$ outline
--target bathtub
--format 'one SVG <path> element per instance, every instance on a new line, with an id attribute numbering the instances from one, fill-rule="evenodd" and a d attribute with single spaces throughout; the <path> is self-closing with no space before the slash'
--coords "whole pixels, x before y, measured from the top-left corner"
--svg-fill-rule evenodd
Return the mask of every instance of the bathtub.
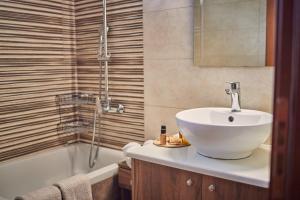
<path id="1" fill-rule="evenodd" d="M 100 182 L 117 174 L 118 172 L 118 163 L 124 159 L 123 153 L 120 151 L 102 147 L 100 148 L 99 155 L 96 165 L 91 169 L 89 168 L 88 163 L 90 145 L 82 143 L 75 144 L 46 151 L 18 159 L 5 162 L 0 164 L 0 200 L 5 199 L 14 199 L 15 196 L 24 194 L 42 187 L 50 185 L 58 181 L 80 173 L 87 174 L 92 185 Z"/>

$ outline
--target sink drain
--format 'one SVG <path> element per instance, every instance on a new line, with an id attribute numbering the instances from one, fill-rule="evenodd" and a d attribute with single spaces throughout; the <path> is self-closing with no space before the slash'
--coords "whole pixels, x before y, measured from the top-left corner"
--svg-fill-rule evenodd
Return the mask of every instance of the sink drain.
<path id="1" fill-rule="evenodd" d="M 229 122 L 233 122 L 234 121 L 234 117 L 233 116 L 229 116 L 228 119 Z"/>

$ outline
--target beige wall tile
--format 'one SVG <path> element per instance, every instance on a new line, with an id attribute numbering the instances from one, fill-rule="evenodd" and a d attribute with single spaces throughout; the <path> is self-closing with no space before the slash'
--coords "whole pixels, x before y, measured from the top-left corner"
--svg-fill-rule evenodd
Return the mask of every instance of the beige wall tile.
<path id="1" fill-rule="evenodd" d="M 175 60 L 145 60 L 145 105 L 152 105 L 181 108 L 189 108 L 203 106 L 221 106 L 223 101 L 224 103 L 227 98 L 224 91 L 225 84 L 219 80 L 223 77 L 223 73 L 216 73 L 216 70 L 209 68 L 205 69 L 193 66 L 193 62 L 192 59 L 185 60 L 181 59 L 179 60 L 173 59 Z M 218 82 L 224 85 L 221 87 L 217 87 Z M 217 98 L 213 98 L 214 94 L 219 94 Z M 213 79 L 218 79 L 218 81 L 214 83 Z M 229 100 L 227 106 L 229 105 Z"/>
<path id="2" fill-rule="evenodd" d="M 193 58 L 193 10 L 192 6 L 187 8 L 183 8 L 160 11 L 144 13 L 144 55 L 145 59 L 159 59 L 182 58 Z"/>
<path id="3" fill-rule="evenodd" d="M 269 112 L 272 112 L 273 90 L 273 68 L 267 67 L 238 67 L 226 68 L 222 67 L 214 68 L 211 67 L 203 68 L 193 66 L 192 60 L 145 60 L 145 103 L 146 105 L 166 107 L 185 108 L 215 106 L 230 107 L 230 97 L 225 94 L 224 90 L 227 86 L 226 81 L 237 81 L 241 82 L 241 99 L 243 108 L 257 109 Z"/>
<path id="4" fill-rule="evenodd" d="M 186 7 L 190 7 L 194 4 L 194 0 L 143 0 L 143 6 L 144 12 L 154 11 L 170 9 Z"/>
<path id="5" fill-rule="evenodd" d="M 166 125 L 168 134 L 173 134 L 177 133 L 178 130 L 175 117 L 176 113 L 182 111 L 182 109 L 170 108 L 166 107 L 150 106 L 146 106 L 145 109 L 145 139 L 153 139 L 157 138 L 160 134 L 160 131 L 161 125 Z"/>

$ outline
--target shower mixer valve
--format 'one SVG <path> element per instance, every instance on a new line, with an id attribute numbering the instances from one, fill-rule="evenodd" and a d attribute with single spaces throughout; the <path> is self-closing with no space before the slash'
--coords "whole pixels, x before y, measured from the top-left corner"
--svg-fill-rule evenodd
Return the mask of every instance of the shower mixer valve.
<path id="1" fill-rule="evenodd" d="M 103 113 L 123 113 L 125 109 L 123 105 L 121 104 L 117 104 L 116 106 L 112 106 L 111 103 L 111 98 L 107 99 L 109 100 L 101 103 L 101 101 L 99 97 L 96 97 L 96 107 L 98 114 Z"/>
<path id="2" fill-rule="evenodd" d="M 125 110 L 123 105 L 121 104 L 117 104 L 117 106 L 112 106 L 111 103 L 111 98 L 108 98 L 107 101 L 102 104 L 102 111 L 108 113 L 123 113 L 124 111 Z"/>

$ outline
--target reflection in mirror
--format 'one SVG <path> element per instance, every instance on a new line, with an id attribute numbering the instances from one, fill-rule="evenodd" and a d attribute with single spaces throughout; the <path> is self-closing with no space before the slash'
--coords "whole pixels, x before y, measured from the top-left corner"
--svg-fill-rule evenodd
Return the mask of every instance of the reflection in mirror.
<path id="1" fill-rule="evenodd" d="M 274 24 L 275 16 L 275 11 L 274 0 L 195 0 L 194 49 L 194 61 L 196 65 L 207 66 L 272 66 L 274 63 L 274 52 L 275 30 Z"/>

